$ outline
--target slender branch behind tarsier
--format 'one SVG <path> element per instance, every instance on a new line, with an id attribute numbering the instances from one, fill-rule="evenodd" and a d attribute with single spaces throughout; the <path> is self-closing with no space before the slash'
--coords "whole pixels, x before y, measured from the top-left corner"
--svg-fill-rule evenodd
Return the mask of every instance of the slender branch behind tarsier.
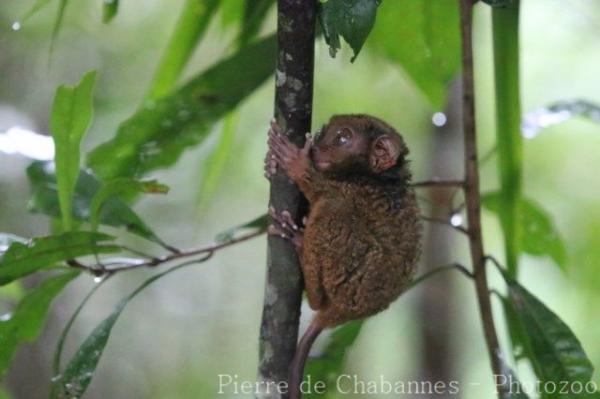
<path id="1" fill-rule="evenodd" d="M 301 147 L 305 139 L 305 133 L 310 131 L 312 111 L 314 44 L 316 13 L 316 0 L 278 0 L 278 18 L 277 25 L 278 47 L 275 88 L 275 118 L 290 140 Z M 285 382 L 288 378 L 288 370 L 296 349 L 302 292 L 303 288 L 301 270 L 294 246 L 289 241 L 270 235 L 268 242 L 267 271 L 261 328 L 260 330 L 258 379 L 263 382 Z M 279 212 L 287 210 L 298 223 L 306 213 L 307 205 L 306 201 L 295 185 L 279 170 L 271 178 L 270 205 Z M 275 389 L 268 393 L 263 393 L 261 397 L 281 398 Z"/>
<path id="2" fill-rule="evenodd" d="M 475 283 L 481 318 L 492 369 L 494 375 L 501 375 L 500 350 L 497 334 L 494 323 L 487 279 L 481 228 L 480 201 L 478 163 L 476 137 L 475 110 L 474 75 L 473 66 L 472 33 L 473 0 L 459 0 L 460 4 L 462 43 L 462 65 L 463 99 L 464 158 L 465 162 L 465 195 L 471 258 L 474 270 Z M 503 388 L 499 387 L 499 396 Z"/>

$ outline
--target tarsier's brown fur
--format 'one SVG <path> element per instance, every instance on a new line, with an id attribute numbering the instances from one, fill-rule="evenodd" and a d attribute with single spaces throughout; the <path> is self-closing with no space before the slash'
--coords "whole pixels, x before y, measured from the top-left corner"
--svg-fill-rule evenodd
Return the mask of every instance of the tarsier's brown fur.
<path id="1" fill-rule="evenodd" d="M 408 150 L 400 135 L 385 122 L 367 115 L 341 115 L 333 117 L 313 142 L 307 135 L 307 143 L 302 150 L 293 145 L 274 122 L 270 131 L 266 170 L 268 177 L 279 167 L 297 184 L 310 203 L 310 208 L 304 229 L 295 224 L 288 213 L 271 211 L 276 223 L 269 232 L 292 240 L 298 249 L 309 305 L 317 313 L 300 343 L 292 366 L 289 383 L 290 398 L 300 397 L 298 386 L 302 378 L 304 364 L 312 343 L 323 328 L 333 327 L 348 321 L 373 315 L 388 307 L 402 292 L 411 281 L 420 252 L 421 227 L 415 194 L 409 185 L 411 176 L 405 159 Z"/>

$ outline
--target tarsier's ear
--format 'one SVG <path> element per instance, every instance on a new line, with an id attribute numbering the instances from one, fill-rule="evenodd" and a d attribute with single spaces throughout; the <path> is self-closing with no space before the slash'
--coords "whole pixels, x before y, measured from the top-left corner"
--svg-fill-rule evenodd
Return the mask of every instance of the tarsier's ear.
<path id="1" fill-rule="evenodd" d="M 396 165 L 398 158 L 402 153 L 403 145 L 400 138 L 396 135 L 384 134 L 373 141 L 369 157 L 369 161 L 372 171 L 376 173 L 380 173 Z"/>

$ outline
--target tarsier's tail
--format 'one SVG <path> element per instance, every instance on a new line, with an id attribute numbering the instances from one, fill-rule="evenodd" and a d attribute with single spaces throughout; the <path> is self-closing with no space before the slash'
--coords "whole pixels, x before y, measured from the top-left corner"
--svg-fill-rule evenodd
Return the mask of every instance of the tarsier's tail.
<path id="1" fill-rule="evenodd" d="M 316 316 L 310 324 L 299 342 L 291 365 L 288 384 L 289 394 L 289 399 L 300 399 L 302 396 L 301 387 L 300 385 L 303 379 L 305 363 L 311 348 L 314 342 L 323 329 L 321 323 Z"/>

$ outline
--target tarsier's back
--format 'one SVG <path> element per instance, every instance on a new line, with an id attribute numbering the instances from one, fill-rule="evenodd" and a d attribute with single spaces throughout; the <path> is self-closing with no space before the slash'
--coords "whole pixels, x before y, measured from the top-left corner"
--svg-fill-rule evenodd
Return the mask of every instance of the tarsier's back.
<path id="1" fill-rule="evenodd" d="M 331 182 L 332 188 L 328 194 L 320 198 L 313 204 L 306 227 L 301 257 L 304 274 L 320 274 L 322 289 L 320 303 L 310 305 L 320 310 L 323 321 L 330 326 L 371 315 L 384 309 L 399 296 L 412 279 L 420 251 L 421 226 L 417 204 L 412 189 L 404 185 L 371 185 L 364 182 Z"/>

